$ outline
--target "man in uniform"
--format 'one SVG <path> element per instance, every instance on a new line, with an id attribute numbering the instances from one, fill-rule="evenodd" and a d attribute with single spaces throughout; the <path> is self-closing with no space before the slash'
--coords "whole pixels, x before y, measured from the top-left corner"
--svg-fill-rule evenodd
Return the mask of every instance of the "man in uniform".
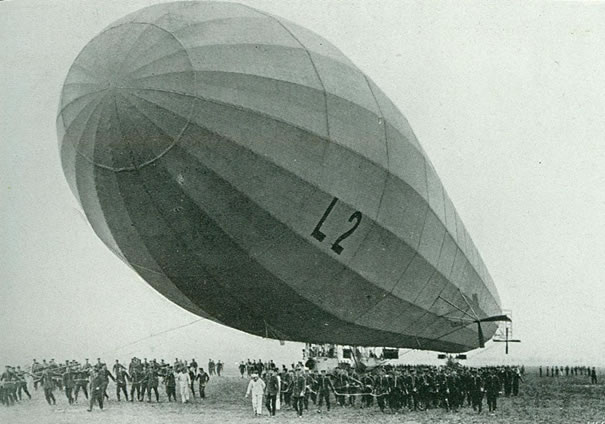
<path id="1" fill-rule="evenodd" d="M 203 368 L 200 367 L 195 378 L 198 382 L 198 388 L 201 400 L 205 398 L 205 389 L 206 385 L 209 381 L 210 377 L 209 377 L 208 373 L 205 372 Z"/>
<path id="2" fill-rule="evenodd" d="M 73 390 L 75 386 L 75 381 L 74 374 L 70 366 L 66 366 L 65 371 L 62 376 L 62 381 L 64 389 L 65 394 L 69 404 L 73 404 L 74 402 L 73 394 Z"/>
<path id="3" fill-rule="evenodd" d="M 136 393 L 136 399 L 141 402 L 143 395 L 141 392 L 141 388 L 144 378 L 144 372 L 140 366 L 133 366 L 130 374 L 131 380 L 130 401 L 133 402 L 135 398 L 135 391 Z"/>
<path id="4" fill-rule="evenodd" d="M 42 370 L 42 365 L 39 363 L 38 363 L 36 359 L 33 359 L 33 362 L 31 368 L 31 372 L 33 376 L 37 376 Z M 37 390 L 37 382 L 34 382 L 34 390 Z"/>
<path id="5" fill-rule="evenodd" d="M 318 408 L 317 412 L 321 414 L 321 410 L 324 399 L 325 401 L 327 410 L 330 411 L 330 391 L 334 392 L 334 387 L 330 378 L 327 374 L 325 368 L 321 373 L 317 381 L 316 388 L 317 386 L 317 396 L 319 397 L 318 404 Z"/>
<path id="6" fill-rule="evenodd" d="M 156 398 L 156 402 L 159 402 L 158 384 L 159 382 L 158 372 L 155 360 L 154 359 L 148 368 L 146 376 L 148 402 L 151 402 L 151 391 L 153 390 Z"/>
<path id="7" fill-rule="evenodd" d="M 266 400 L 265 404 L 269 412 L 269 416 L 274 416 L 276 411 L 276 406 L 277 396 L 280 389 L 279 384 L 279 380 L 276 374 L 274 369 L 270 368 L 267 370 L 266 383 Z"/>
<path id="8" fill-rule="evenodd" d="M 345 394 L 348 390 L 349 381 L 348 376 L 345 370 L 336 368 L 336 376 L 334 385 L 335 387 L 335 391 L 336 403 L 341 406 L 345 406 Z"/>
<path id="9" fill-rule="evenodd" d="M 90 367 L 85 369 L 83 366 L 81 369 L 77 370 L 74 375 L 74 379 L 75 387 L 74 393 L 75 401 L 77 402 L 79 390 L 82 389 L 86 399 L 89 400 L 88 389 L 87 389 L 89 378 L 89 373 Z"/>
<path id="10" fill-rule="evenodd" d="M 24 375 L 28 375 L 32 376 L 33 375 L 25 371 L 21 370 L 20 366 L 17 366 L 15 373 L 17 389 L 17 394 L 20 401 L 22 398 L 22 390 L 29 398 L 31 401 L 31 396 L 28 390 L 27 386 L 27 382 Z"/>
<path id="11" fill-rule="evenodd" d="M 495 371 L 491 371 L 486 381 L 485 386 L 486 395 L 488 404 L 489 412 L 494 412 L 497 407 L 497 398 L 501 387 L 501 383 Z"/>
<path id="12" fill-rule="evenodd" d="M 117 400 L 120 401 L 120 391 L 124 394 L 126 401 L 128 401 L 128 393 L 127 382 L 131 381 L 131 377 L 127 372 L 124 366 L 118 364 L 116 359 L 116 365 L 114 365 L 116 386 L 116 392 Z"/>
<path id="13" fill-rule="evenodd" d="M 512 373 L 512 395 L 514 396 L 518 396 L 519 392 L 519 385 L 523 380 L 519 369 L 514 369 Z"/>
<path id="14" fill-rule="evenodd" d="M 303 370 L 301 368 L 297 368 L 296 370 L 294 379 L 292 383 L 292 398 L 294 403 L 294 407 L 299 417 L 301 417 L 303 413 L 304 403 L 304 399 L 306 391 L 306 380 L 303 374 Z"/>
<path id="15" fill-rule="evenodd" d="M 483 381 L 477 370 L 473 370 L 470 382 L 470 391 L 472 406 L 473 410 L 478 411 L 478 413 L 482 413 L 482 402 L 484 390 Z"/>
<path id="16" fill-rule="evenodd" d="M 3 397 L 6 405 L 13 405 L 17 401 L 16 390 L 16 378 L 10 366 L 6 365 L 6 369 L 4 373 L 0 377 L 0 382 L 2 385 Z"/>
<path id="17" fill-rule="evenodd" d="M 361 377 L 362 387 L 362 392 L 364 393 L 362 396 L 362 407 L 369 408 L 373 405 L 373 399 L 372 393 L 374 386 L 374 380 L 372 376 L 368 371 Z"/>
<path id="18" fill-rule="evenodd" d="M 163 381 L 165 385 L 165 388 L 169 403 L 173 399 L 176 403 L 176 379 L 173 366 L 169 366 L 165 375 L 164 376 Z"/>
<path id="19" fill-rule="evenodd" d="M 377 400 L 378 405 L 381 411 L 381 412 L 385 412 L 385 400 L 389 393 L 389 387 L 388 380 L 385 375 L 384 371 L 381 367 L 378 371 L 378 374 L 374 381 L 374 390 L 376 394 Z"/>
<path id="20" fill-rule="evenodd" d="M 104 397 L 106 385 L 106 377 L 103 376 L 102 369 L 97 370 L 93 367 L 90 371 L 89 382 L 90 380 L 90 398 L 89 407 L 87 410 L 88 412 L 92 411 L 95 400 L 98 404 L 101 411 L 103 408 Z"/>
<path id="21" fill-rule="evenodd" d="M 116 381 L 114 377 L 103 362 L 101 364 L 99 359 L 100 367 L 96 370 L 99 375 L 102 379 L 104 383 L 103 386 L 103 396 L 108 399 L 109 399 L 109 397 L 106 390 L 109 383 L 109 379 L 110 379 L 114 382 Z"/>
<path id="22" fill-rule="evenodd" d="M 56 400 L 53 394 L 53 391 L 55 387 L 55 383 L 54 376 L 49 367 L 42 372 L 42 375 L 39 381 L 40 381 L 44 390 L 45 397 L 49 405 L 56 405 Z"/>

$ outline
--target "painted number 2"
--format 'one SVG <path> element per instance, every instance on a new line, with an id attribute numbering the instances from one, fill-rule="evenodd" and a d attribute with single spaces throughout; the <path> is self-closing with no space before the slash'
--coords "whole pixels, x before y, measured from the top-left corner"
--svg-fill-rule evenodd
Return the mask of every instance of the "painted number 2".
<path id="1" fill-rule="evenodd" d="M 362 216 L 361 212 L 356 211 L 349 217 L 348 221 L 351 222 L 355 221 L 352 227 L 337 238 L 335 242 L 332 244 L 331 249 L 338 254 L 342 254 L 343 248 L 340 243 L 353 234 L 361 222 Z M 321 242 L 326 238 L 325 234 L 321 232 L 321 228 L 324 223 L 332 211 L 338 200 L 338 198 L 334 197 L 317 224 L 311 234 L 314 238 Z"/>

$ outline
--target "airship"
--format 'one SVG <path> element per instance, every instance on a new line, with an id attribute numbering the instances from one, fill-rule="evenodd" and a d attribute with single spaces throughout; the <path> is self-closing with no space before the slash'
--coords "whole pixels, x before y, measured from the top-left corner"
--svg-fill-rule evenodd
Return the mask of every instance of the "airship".
<path id="1" fill-rule="evenodd" d="M 464 352 L 478 347 L 493 336 L 503 312 L 495 284 L 428 157 L 403 114 L 376 84 L 329 41 L 295 23 L 244 5 L 218 2 L 174 2 L 146 7 L 112 23 L 83 47 L 70 68 L 62 88 L 57 127 L 63 173 L 95 233 L 109 249 L 160 294 L 196 315 L 262 337 L 310 343 L 423 349 L 445 352 Z"/>

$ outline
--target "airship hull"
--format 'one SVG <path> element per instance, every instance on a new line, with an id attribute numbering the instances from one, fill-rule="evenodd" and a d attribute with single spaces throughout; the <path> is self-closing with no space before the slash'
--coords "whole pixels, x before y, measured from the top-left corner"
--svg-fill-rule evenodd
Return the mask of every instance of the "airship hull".
<path id="1" fill-rule="evenodd" d="M 459 352 L 477 347 L 477 329 L 468 319 L 500 314 L 500 304 L 494 284 L 430 162 L 403 116 L 378 87 L 326 40 L 294 24 L 241 5 L 188 2 L 152 6 L 128 16 L 107 28 L 87 45 L 75 61 L 65 81 L 58 121 L 62 163 L 68 181 L 99 238 L 156 290 L 188 311 L 259 336 L 315 343 L 403 347 Z M 482 328 L 488 338 L 495 332 L 495 323 Z"/>

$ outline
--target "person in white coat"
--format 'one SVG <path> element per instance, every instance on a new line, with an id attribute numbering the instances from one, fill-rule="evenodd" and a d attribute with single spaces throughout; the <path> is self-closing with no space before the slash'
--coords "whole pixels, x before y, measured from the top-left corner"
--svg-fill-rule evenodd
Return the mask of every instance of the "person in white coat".
<path id="1" fill-rule="evenodd" d="M 252 396 L 252 405 L 255 416 L 262 414 L 263 404 L 263 395 L 265 388 L 265 384 L 263 380 L 259 378 L 258 373 L 252 373 L 252 378 L 249 383 L 245 397 Z"/>
<path id="2" fill-rule="evenodd" d="M 189 374 L 186 368 L 182 367 L 180 374 L 178 374 L 177 379 L 179 385 L 179 389 L 182 403 L 185 403 L 189 401 L 190 397 L 189 389 L 191 384 L 191 379 Z"/>

